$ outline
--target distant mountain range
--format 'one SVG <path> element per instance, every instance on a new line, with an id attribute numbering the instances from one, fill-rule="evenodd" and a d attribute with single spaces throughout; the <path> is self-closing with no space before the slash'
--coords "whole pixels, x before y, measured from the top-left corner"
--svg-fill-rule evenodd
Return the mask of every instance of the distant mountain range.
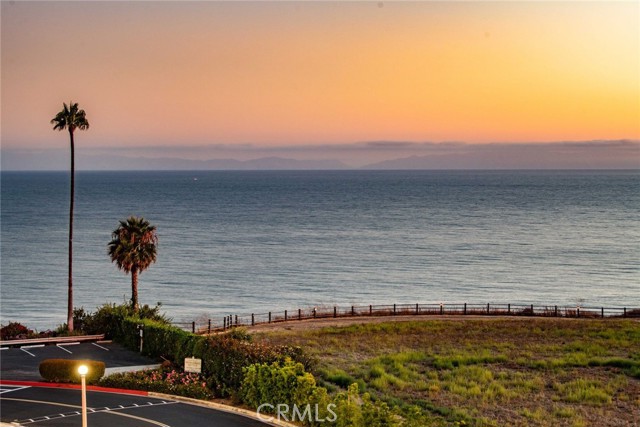
<path id="1" fill-rule="evenodd" d="M 180 158 L 179 154 L 154 157 L 152 151 L 135 155 L 116 155 L 76 150 L 76 169 L 81 170 L 330 170 L 363 169 L 373 170 L 410 169 L 435 170 L 450 169 L 640 169 L 640 141 L 632 140 L 605 141 L 506 144 L 424 143 L 404 143 L 400 142 L 374 143 L 352 146 L 353 151 L 360 154 L 378 150 L 378 157 L 386 160 L 366 164 L 356 156 L 349 158 L 339 151 L 331 151 L 332 147 L 318 147 L 312 154 L 319 159 L 314 160 L 289 158 L 289 151 L 277 156 L 257 156 L 253 160 L 221 159 L 205 159 L 199 160 Z M 66 149 L 44 150 L 2 149 L 1 154 L 1 170 L 67 170 L 69 166 L 69 154 Z M 337 158 L 344 158 L 350 165 Z M 353 167 L 356 162 L 363 166 Z"/>
<path id="2" fill-rule="evenodd" d="M 109 155 L 78 155 L 76 159 L 76 169 L 81 170 L 203 170 L 335 170 L 350 169 L 347 165 L 337 160 L 300 160 L 277 157 L 267 157 L 244 161 L 232 159 L 220 159 L 198 160 L 165 157 L 161 158 L 117 156 Z M 2 170 L 52 170 L 49 165 L 53 164 L 62 165 L 53 170 L 67 170 L 69 162 L 69 153 L 42 154 L 5 152 L 2 157 Z"/>
<path id="3" fill-rule="evenodd" d="M 221 159 L 195 160 L 175 158 L 158 158 L 111 156 L 89 156 L 84 159 L 83 168 L 93 170 L 135 169 L 140 170 L 313 170 L 336 169 L 348 169 L 348 165 L 336 160 L 300 160 L 277 157 L 268 157 L 250 160 Z"/>

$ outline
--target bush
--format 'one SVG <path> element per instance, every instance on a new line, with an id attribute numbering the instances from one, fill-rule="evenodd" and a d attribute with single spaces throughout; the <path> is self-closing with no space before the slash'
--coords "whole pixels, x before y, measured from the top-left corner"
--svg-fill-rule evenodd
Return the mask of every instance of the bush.
<path id="1" fill-rule="evenodd" d="M 27 337 L 34 332 L 28 329 L 27 327 L 17 322 L 11 322 L 0 329 L 0 339 L 5 340 L 24 338 L 28 338 Z"/>
<path id="2" fill-rule="evenodd" d="M 161 304 L 159 303 L 154 308 L 147 305 L 142 306 L 136 314 L 130 304 L 123 304 L 119 305 L 111 304 L 105 304 L 97 308 L 96 313 L 89 313 L 85 311 L 83 307 L 74 309 L 74 325 L 76 330 L 80 330 L 88 334 L 100 334 L 104 333 L 107 338 L 112 339 L 121 338 L 129 332 L 123 329 L 125 319 L 131 318 L 137 321 L 148 320 L 167 325 L 170 324 L 170 320 L 160 313 Z"/>
<path id="3" fill-rule="evenodd" d="M 283 404 L 290 408 L 298 407 L 298 417 L 305 407 L 313 408 L 308 412 L 295 420 L 310 426 L 319 426 L 329 424 L 341 427 L 390 427 L 399 425 L 396 418 L 386 403 L 372 400 L 369 394 L 360 395 L 358 384 L 354 383 L 349 386 L 346 392 L 339 393 L 332 399 L 328 396 L 326 388 L 316 386 L 316 380 L 311 373 L 305 372 L 303 364 L 286 359 L 282 364 L 277 362 L 270 364 L 255 364 L 244 369 L 245 377 L 242 384 L 241 395 L 243 402 L 255 408 L 267 403 L 272 405 L 260 408 L 265 413 L 274 412 L 278 406 Z"/>
<path id="4" fill-rule="evenodd" d="M 117 387 L 129 389 L 143 390 L 176 395 L 199 399 L 209 399 L 213 397 L 212 392 L 207 388 L 206 382 L 202 376 L 196 373 L 186 373 L 170 367 L 164 367 L 159 369 L 114 374 L 102 379 L 99 384 L 108 387 Z"/>
<path id="5" fill-rule="evenodd" d="M 90 383 L 98 381 L 105 374 L 105 364 L 101 362 L 89 360 L 50 359 L 40 362 L 39 369 L 40 374 L 46 381 L 57 382 L 68 382 L 77 383 L 81 382 L 81 378 L 78 372 L 78 367 L 85 364 L 88 368 L 88 372 L 85 379 Z"/>
<path id="6" fill-rule="evenodd" d="M 258 363 L 271 363 L 283 360 L 287 357 L 302 363 L 307 370 L 312 362 L 306 359 L 300 347 L 278 346 L 251 342 L 250 335 L 240 328 L 231 333 L 209 337 L 193 334 L 171 325 L 165 317 L 158 314 L 158 308 L 142 308 L 138 314 L 150 317 L 142 318 L 134 315 L 129 305 L 116 306 L 107 304 L 103 306 L 94 314 L 84 317 L 82 311 L 77 311 L 88 333 L 103 332 L 110 338 L 133 350 L 138 350 L 140 345 L 139 326 L 143 326 L 143 354 L 155 358 L 163 358 L 181 366 L 185 357 L 196 357 L 202 359 L 202 374 L 213 393 L 219 397 L 235 397 L 239 391 L 244 377 L 243 368 Z"/>
<path id="7" fill-rule="evenodd" d="M 283 364 L 276 362 L 269 364 L 264 363 L 252 365 L 243 369 L 245 375 L 241 386 L 241 397 L 244 402 L 253 407 L 257 407 L 264 403 L 270 403 L 275 405 L 281 403 L 302 405 L 308 403 L 316 387 L 315 379 L 312 374 L 305 372 L 304 367 L 301 363 L 296 363 L 287 358 Z"/>

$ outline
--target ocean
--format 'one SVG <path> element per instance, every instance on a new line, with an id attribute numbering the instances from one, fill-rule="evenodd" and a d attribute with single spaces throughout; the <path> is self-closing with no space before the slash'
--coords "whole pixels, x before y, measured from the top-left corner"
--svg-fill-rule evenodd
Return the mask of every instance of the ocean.
<path id="1" fill-rule="evenodd" d="M 411 303 L 513 303 L 575 306 L 640 307 L 640 171 L 241 171 L 121 172 L 77 172 L 74 238 L 74 305 L 92 311 L 104 302 L 121 303 L 130 299 L 130 277 L 117 269 L 107 256 L 107 244 L 119 221 L 131 215 L 142 216 L 157 226 L 159 241 L 157 262 L 139 276 L 140 303 L 153 305 L 161 301 L 163 311 L 176 322 L 317 306 Z M 53 328 L 66 321 L 67 254 L 69 176 L 62 172 L 1 172 L 1 223 L 0 322 L 18 321 L 38 330 Z"/>

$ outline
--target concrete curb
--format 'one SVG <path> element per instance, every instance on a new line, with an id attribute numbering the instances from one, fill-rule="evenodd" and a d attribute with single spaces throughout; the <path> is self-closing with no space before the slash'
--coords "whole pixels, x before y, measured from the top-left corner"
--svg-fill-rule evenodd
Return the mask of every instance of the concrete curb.
<path id="1" fill-rule="evenodd" d="M 118 373 L 135 372 L 139 371 L 157 369 L 161 367 L 161 364 L 154 364 L 152 365 L 126 366 L 105 368 L 105 377 L 110 375 Z"/>
<path id="2" fill-rule="evenodd" d="M 298 425 L 275 419 L 268 421 L 259 417 L 255 411 L 245 409 L 219 403 L 172 395 L 165 394 L 161 393 L 149 392 L 147 396 L 157 398 L 174 400 L 180 402 L 204 407 L 247 417 L 275 427 L 299 427 Z"/>

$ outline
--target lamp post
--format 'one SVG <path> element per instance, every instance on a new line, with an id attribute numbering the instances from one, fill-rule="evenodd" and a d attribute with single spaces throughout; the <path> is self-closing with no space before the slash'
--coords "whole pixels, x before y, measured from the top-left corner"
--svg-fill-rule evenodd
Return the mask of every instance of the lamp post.
<path id="1" fill-rule="evenodd" d="M 80 365 L 78 368 L 78 373 L 80 374 L 81 378 L 82 403 L 82 427 L 87 427 L 87 415 L 86 392 L 86 375 L 88 372 L 88 367 L 85 365 Z"/>

